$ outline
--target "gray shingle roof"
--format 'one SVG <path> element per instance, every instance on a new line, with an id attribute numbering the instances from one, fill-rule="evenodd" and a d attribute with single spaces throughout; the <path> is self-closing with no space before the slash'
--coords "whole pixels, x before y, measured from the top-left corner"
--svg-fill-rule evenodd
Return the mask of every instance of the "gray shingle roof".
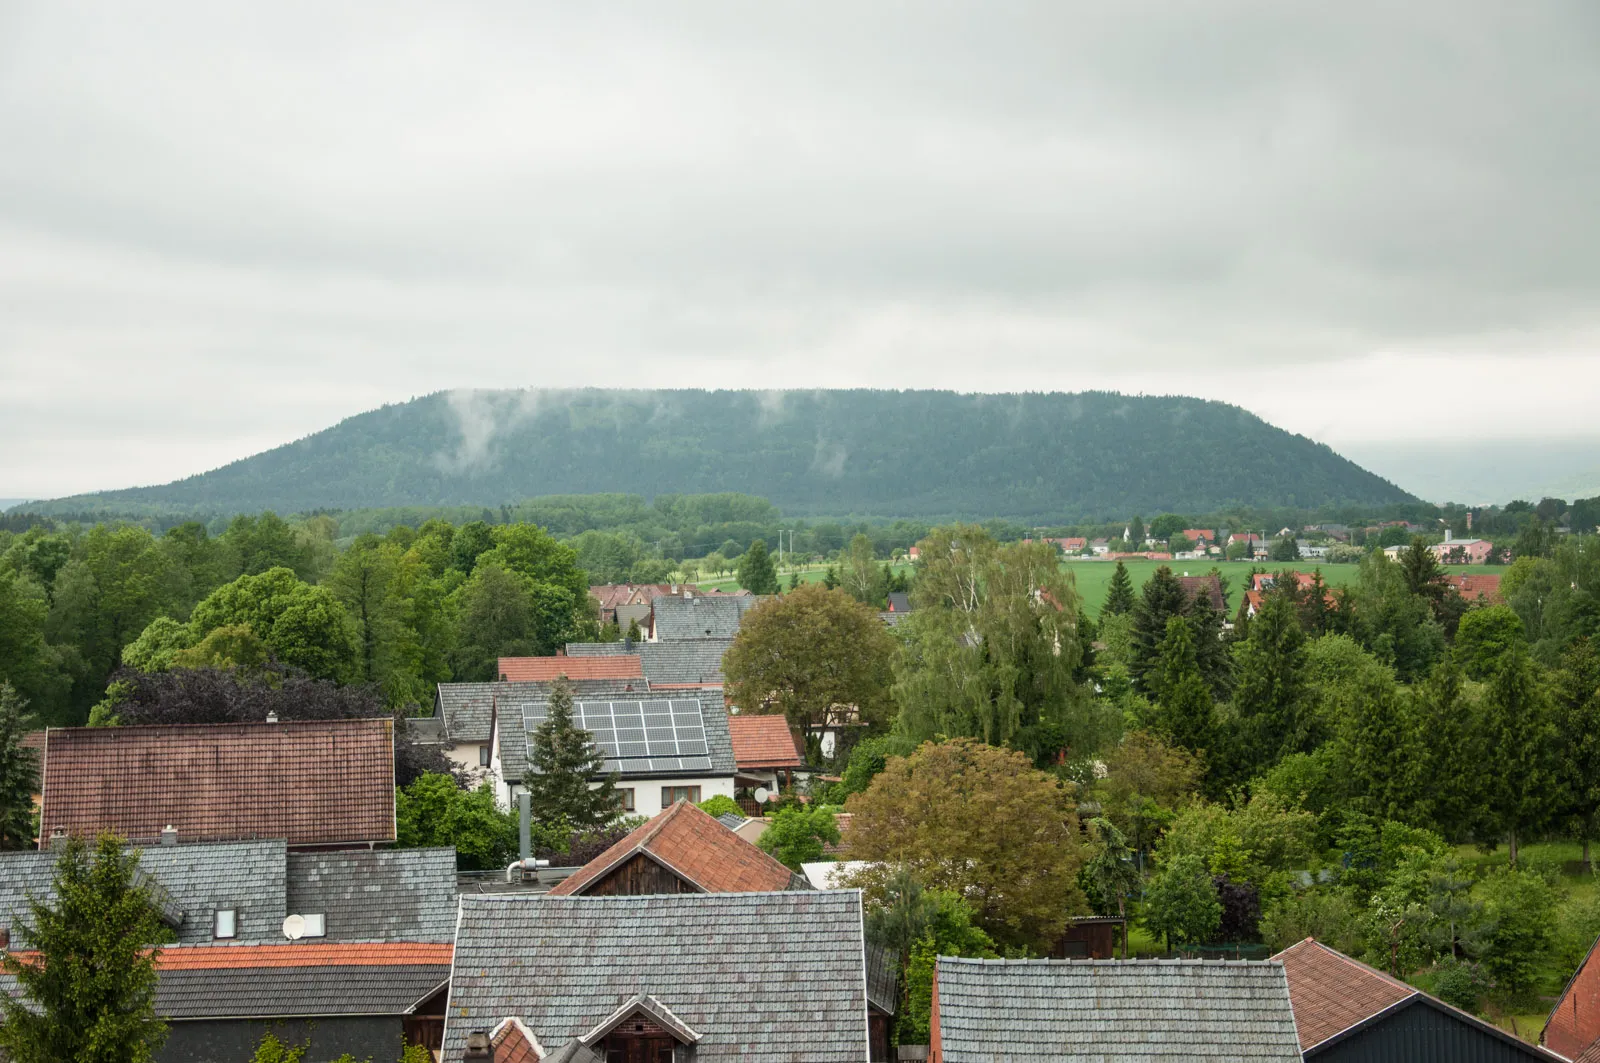
<path id="1" fill-rule="evenodd" d="M 155 999 L 156 1013 L 174 1020 L 249 1017 L 401 1015 L 448 980 L 451 968 L 441 965 L 341 966 L 252 967 L 161 971 Z"/>
<path id="2" fill-rule="evenodd" d="M 149 847 L 141 850 L 140 869 L 164 890 L 183 917 L 174 930 L 179 944 L 211 943 L 215 910 L 235 909 L 237 941 L 281 940 L 281 924 L 285 914 L 285 843 L 279 840 Z M 30 893 L 45 900 L 52 898 L 56 854 L 48 851 L 20 851 L 0 854 L 0 924 L 15 930 L 32 917 L 27 898 Z"/>
<path id="3" fill-rule="evenodd" d="M 455 851 L 451 848 L 292 853 L 287 856 L 287 911 L 298 914 L 319 913 L 325 914 L 325 941 L 448 942 L 454 935 L 456 870 Z"/>
<path id="4" fill-rule="evenodd" d="M 899 975 L 898 956 L 890 950 L 880 945 L 868 944 L 866 954 L 866 963 L 868 998 L 871 1005 L 890 1015 L 894 1015 L 898 1009 L 898 979 Z"/>
<path id="5" fill-rule="evenodd" d="M 638 643 L 630 644 L 623 641 L 612 642 L 568 643 L 565 648 L 568 656 L 577 657 L 614 656 L 630 655 L 638 652 Z"/>
<path id="6" fill-rule="evenodd" d="M 861 899 L 857 891 L 727 894 L 695 894 L 636 897 L 463 896 L 442 1058 L 460 1059 L 468 1032 L 491 1029 L 508 1015 L 524 1021 L 544 1045 L 564 1045 L 593 1028 L 635 993 L 650 993 L 701 1036 L 695 1051 L 696 1063 L 786 1063 L 803 1058 L 811 1063 L 860 1062 L 868 1058 Z M 751 957 L 782 957 L 782 977 L 753 976 Z"/>
<path id="7" fill-rule="evenodd" d="M 652 698 L 670 698 L 676 701 L 695 699 L 700 701 L 711 765 L 710 772 L 695 772 L 696 777 L 733 775 L 736 770 L 726 708 L 720 690 L 667 691 L 654 694 L 636 689 L 630 692 L 619 681 L 598 680 L 575 683 L 577 700 L 595 700 L 608 695 L 619 699 L 644 700 Z M 524 704 L 548 701 L 548 686 L 539 684 L 514 684 L 519 687 L 544 687 L 538 691 L 529 691 L 517 702 L 501 701 L 501 721 L 500 756 L 504 778 L 511 783 L 519 783 L 527 771 L 529 734 L 522 727 Z M 622 779 L 668 777 L 671 773 L 649 772 L 622 772 Z"/>
<path id="8" fill-rule="evenodd" d="M 731 638 L 737 634 L 744 614 L 762 599 L 752 596 L 699 596 L 690 597 L 664 595 L 654 598 L 654 636 L 662 641 L 710 638 Z"/>
<path id="9" fill-rule="evenodd" d="M 653 685 L 658 684 L 719 683 L 723 681 L 722 658 L 733 642 L 733 638 L 706 638 L 702 639 L 640 644 L 641 667 L 647 680 Z"/>
<path id="10" fill-rule="evenodd" d="M 441 683 L 437 685 L 436 714 L 443 719 L 446 736 L 453 742 L 487 742 L 491 735 L 491 725 L 495 695 L 506 684 L 492 683 Z"/>
<path id="11" fill-rule="evenodd" d="M 937 970 L 940 1038 L 946 1063 L 1074 1063 L 1104 1063 L 1169 1063 L 1176 1060 L 1269 1060 L 1287 1063 L 1301 1059 L 1283 966 L 1269 961 L 1132 960 L 1128 961 L 979 960 L 940 957 Z"/>

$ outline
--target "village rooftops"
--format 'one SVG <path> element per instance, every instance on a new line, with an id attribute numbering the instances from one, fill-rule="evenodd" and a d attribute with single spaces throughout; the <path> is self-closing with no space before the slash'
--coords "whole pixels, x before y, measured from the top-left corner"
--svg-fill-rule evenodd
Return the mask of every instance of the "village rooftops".
<path id="1" fill-rule="evenodd" d="M 1202 575 L 1200 576 L 1182 576 L 1176 577 L 1190 602 L 1203 596 L 1214 609 L 1220 612 L 1225 610 L 1225 598 L 1218 575 Z"/>
<path id="2" fill-rule="evenodd" d="M 154 842 L 171 826 L 183 840 L 285 839 L 289 845 L 348 845 L 395 841 L 393 720 L 384 718 L 314 721 L 52 729 L 48 731 L 39 829 L 46 840 L 58 833 L 91 836 L 108 831 L 135 842 Z"/>
<path id="3" fill-rule="evenodd" d="M 538 657 L 501 657 L 498 666 L 502 682 L 551 682 L 563 677 L 570 680 L 591 679 L 643 679 L 640 657 L 633 655 L 572 658 L 568 656 Z"/>
<path id="4" fill-rule="evenodd" d="M 644 674 L 652 689 L 664 687 L 722 686 L 724 681 L 722 666 L 723 657 L 733 642 L 733 638 L 704 638 L 671 642 L 642 643 L 639 647 Z"/>
<path id="5" fill-rule="evenodd" d="M 861 904 L 859 892 L 781 892 L 589 897 L 536 895 L 462 896 L 442 1058 L 461 1060 L 469 1032 L 494 1030 L 506 1018 L 517 1018 L 556 1059 L 574 1042 L 594 1037 L 645 997 L 680 1029 L 692 1032 L 695 1063 L 863 1063 L 868 1055 L 866 968 Z M 773 977 L 762 972 L 763 957 L 782 963 Z"/>
<path id="6" fill-rule="evenodd" d="M 623 778 L 652 778 L 734 776 L 736 769 L 728 726 L 728 716 L 720 690 L 642 691 L 579 689 L 575 696 L 574 723 L 590 732 L 606 757 L 604 772 L 618 771 Z M 501 699 L 499 749 L 504 779 L 520 783 L 528 768 L 531 734 L 547 716 L 550 688 L 535 684 L 515 684 L 515 693 Z"/>
<path id="7" fill-rule="evenodd" d="M 639 856 L 668 871 L 680 884 L 681 892 L 733 893 L 788 890 L 799 884 L 788 868 L 691 803 L 680 801 L 638 828 L 549 891 L 551 896 L 582 895 L 601 889 L 608 877 Z"/>
<path id="8" fill-rule="evenodd" d="M 686 594 L 675 595 L 657 596 L 653 601 L 655 638 L 662 641 L 707 638 L 730 639 L 738 633 L 744 614 L 762 599 L 751 596 Z"/>
<path id="9" fill-rule="evenodd" d="M 756 715 L 740 714 L 731 716 L 728 721 L 735 761 L 739 769 L 801 768 L 805 765 L 785 716 L 781 714 Z"/>
<path id="10" fill-rule="evenodd" d="M 1120 961 L 982 960 L 939 957 L 936 967 L 930 1053 L 933 1063 L 1124 1063 L 1175 1063 L 1180 1060 L 1269 1061 L 1295 1063 L 1301 1059 L 1283 966 L 1276 963 L 1253 961 L 1145 960 Z"/>

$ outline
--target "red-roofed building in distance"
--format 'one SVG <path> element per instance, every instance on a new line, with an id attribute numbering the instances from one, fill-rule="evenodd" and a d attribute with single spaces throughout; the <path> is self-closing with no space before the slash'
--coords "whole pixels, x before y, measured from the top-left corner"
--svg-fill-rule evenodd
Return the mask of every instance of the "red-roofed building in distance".
<path id="1" fill-rule="evenodd" d="M 737 772 L 736 791 L 751 791 L 763 787 L 773 794 L 793 787 L 796 773 L 806 767 L 798 740 L 782 714 L 739 714 L 729 716 L 729 726 Z"/>
<path id="2" fill-rule="evenodd" d="M 1465 599 L 1470 602 L 1482 601 L 1487 604 L 1503 604 L 1500 588 L 1501 576 L 1497 574 L 1451 574 L 1446 576 L 1446 582 L 1452 587 Z"/>
<path id="3" fill-rule="evenodd" d="M 498 671 L 501 681 L 517 683 L 528 682 L 548 683 L 558 679 L 581 680 L 611 679 L 615 680 L 644 679 L 640 655 L 634 654 L 620 654 L 608 656 L 503 657 L 499 659 Z"/>

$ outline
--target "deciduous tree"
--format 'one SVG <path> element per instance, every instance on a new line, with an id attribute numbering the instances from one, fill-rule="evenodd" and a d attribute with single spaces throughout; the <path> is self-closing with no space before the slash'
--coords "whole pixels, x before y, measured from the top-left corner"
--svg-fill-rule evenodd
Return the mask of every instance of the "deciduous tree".
<path id="1" fill-rule="evenodd" d="M 40 789 L 38 756 L 35 751 L 22 745 L 22 738 L 26 732 L 25 701 L 8 682 L 0 678 L 0 850 L 32 848 L 35 831 L 32 826 L 33 797 Z"/>
<path id="2" fill-rule="evenodd" d="M 1200 857 L 1191 854 L 1178 856 L 1166 862 L 1151 881 L 1146 890 L 1143 920 L 1152 933 L 1164 938 L 1170 947 L 1202 943 L 1210 939 L 1221 924 L 1222 908 L 1212 876 Z"/>
<path id="3" fill-rule="evenodd" d="M 759 847 L 792 870 L 798 872 L 804 863 L 824 860 L 825 846 L 839 844 L 840 834 L 833 812 L 825 807 L 815 806 L 808 807 L 794 806 L 779 810 L 758 840 Z"/>

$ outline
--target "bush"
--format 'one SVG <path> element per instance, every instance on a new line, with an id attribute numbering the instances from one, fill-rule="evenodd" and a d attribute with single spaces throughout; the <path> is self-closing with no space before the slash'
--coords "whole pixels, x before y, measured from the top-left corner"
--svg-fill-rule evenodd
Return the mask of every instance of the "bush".
<path id="1" fill-rule="evenodd" d="M 1349 899 L 1341 893 L 1307 892 L 1292 895 L 1268 908 L 1258 926 L 1264 942 L 1276 952 L 1308 937 L 1312 937 L 1334 949 L 1352 955 L 1360 951 L 1363 941 L 1363 930 L 1359 916 Z"/>
<path id="2" fill-rule="evenodd" d="M 704 801 L 700 802 L 698 806 L 701 810 L 714 817 L 718 817 L 725 814 L 743 815 L 743 811 L 734 799 L 725 795 L 718 794 Z"/>
<path id="3" fill-rule="evenodd" d="M 833 812 L 826 808 L 809 808 L 801 807 L 784 807 L 774 816 L 758 843 L 761 848 L 794 871 L 799 871 L 803 863 L 824 860 L 824 844 L 839 844 L 840 835 Z"/>
<path id="4" fill-rule="evenodd" d="M 1433 994 L 1451 1005 L 1473 1014 L 1477 1014 L 1479 999 L 1487 988 L 1487 979 L 1479 965 L 1448 959 L 1442 962 L 1433 980 Z"/>

